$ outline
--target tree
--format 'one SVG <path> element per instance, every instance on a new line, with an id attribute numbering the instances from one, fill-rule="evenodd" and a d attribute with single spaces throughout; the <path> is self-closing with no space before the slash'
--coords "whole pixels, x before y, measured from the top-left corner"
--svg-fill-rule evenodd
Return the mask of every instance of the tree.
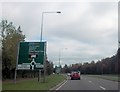
<path id="1" fill-rule="evenodd" d="M 53 62 L 51 62 L 47 60 L 46 61 L 46 71 L 48 75 L 52 74 L 53 72 Z"/>
<path id="2" fill-rule="evenodd" d="M 11 76 L 11 72 L 9 72 L 13 70 L 14 68 L 15 70 L 17 58 L 18 45 L 20 41 L 24 41 L 25 37 L 26 36 L 22 34 L 21 28 L 20 26 L 17 28 L 15 28 L 12 22 L 7 22 L 7 20 L 2 20 L 0 24 L 1 33 L 2 45 L 2 70 L 4 71 L 3 73 L 3 77 L 10 78 Z"/>
<path id="3" fill-rule="evenodd" d="M 62 72 L 66 73 L 70 72 L 68 67 L 67 64 L 65 64 L 62 70 Z"/>

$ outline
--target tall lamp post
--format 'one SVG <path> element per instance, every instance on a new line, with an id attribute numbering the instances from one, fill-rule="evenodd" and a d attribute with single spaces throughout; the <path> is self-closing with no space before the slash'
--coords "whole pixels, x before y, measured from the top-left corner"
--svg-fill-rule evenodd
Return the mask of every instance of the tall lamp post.
<path id="1" fill-rule="evenodd" d="M 55 11 L 57 12 L 42 12 L 42 16 L 41 25 L 41 31 L 40 42 L 42 42 L 42 38 L 43 28 L 43 24 L 44 14 L 49 13 L 62 13 L 59 11 Z M 46 69 L 46 61 L 44 60 L 43 64 L 44 62 L 44 77 L 43 82 L 45 82 Z M 41 71 L 42 70 L 39 70 L 39 74 L 38 81 L 39 79 L 39 78 L 41 74 L 40 75 Z"/>
<path id="2" fill-rule="evenodd" d="M 67 50 L 67 48 L 60 48 L 59 51 L 59 67 L 61 64 L 60 65 L 61 56 L 61 52 L 63 49 Z"/>

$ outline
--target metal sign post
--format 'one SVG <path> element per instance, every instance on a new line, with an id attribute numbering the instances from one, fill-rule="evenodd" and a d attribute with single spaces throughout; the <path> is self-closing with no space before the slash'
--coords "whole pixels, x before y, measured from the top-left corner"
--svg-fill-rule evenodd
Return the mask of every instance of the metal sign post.
<path id="1" fill-rule="evenodd" d="M 18 58 L 19 54 L 19 43 L 18 45 L 17 56 L 17 60 L 15 70 L 15 72 L 14 75 L 15 73 L 14 78 L 14 83 L 16 84 L 17 72 L 17 68 L 18 60 L 19 56 Z"/>
<path id="2" fill-rule="evenodd" d="M 46 54 L 45 52 L 44 63 L 44 77 L 43 81 L 45 84 L 45 80 L 46 72 Z"/>

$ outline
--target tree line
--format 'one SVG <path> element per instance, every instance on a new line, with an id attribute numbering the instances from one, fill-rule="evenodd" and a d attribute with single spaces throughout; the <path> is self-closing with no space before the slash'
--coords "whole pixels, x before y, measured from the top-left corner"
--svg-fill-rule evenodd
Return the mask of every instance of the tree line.
<path id="1" fill-rule="evenodd" d="M 71 72 L 72 71 L 77 71 L 75 70 L 81 71 L 82 74 L 120 74 L 120 66 L 119 68 L 120 64 L 120 48 L 119 48 L 116 55 L 112 56 L 113 57 L 109 57 L 96 61 L 98 62 L 92 61 L 90 63 L 86 62 L 83 64 L 79 63 L 73 64 L 69 66 L 68 67 L 66 63 L 62 70 L 62 72 L 67 73 Z"/>
<path id="2" fill-rule="evenodd" d="M 13 24 L 13 22 L 9 22 L 6 20 L 2 20 L 0 23 L 0 39 L 2 43 L 0 45 L 1 49 L 0 49 L 2 53 L 0 53 L 0 55 L 2 58 L 2 77 L 3 81 L 5 79 L 13 79 L 14 77 L 15 70 L 16 66 L 17 57 L 18 47 L 19 42 L 24 41 L 25 41 L 25 36 L 22 31 L 20 26 L 16 27 Z M 38 71 L 29 71 L 21 70 L 23 71 L 18 71 L 17 76 L 18 77 L 31 77 L 35 76 L 34 77 L 38 75 Z M 47 74 L 51 74 L 53 70 L 53 63 L 48 61 L 49 60 L 46 60 L 46 64 Z"/>

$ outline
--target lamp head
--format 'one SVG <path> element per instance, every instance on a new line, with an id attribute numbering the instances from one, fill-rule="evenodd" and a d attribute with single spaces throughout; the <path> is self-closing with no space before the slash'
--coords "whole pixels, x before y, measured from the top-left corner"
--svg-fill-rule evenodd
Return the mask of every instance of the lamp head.
<path id="1" fill-rule="evenodd" d="M 57 13 L 62 13 L 59 11 L 57 11 Z"/>

